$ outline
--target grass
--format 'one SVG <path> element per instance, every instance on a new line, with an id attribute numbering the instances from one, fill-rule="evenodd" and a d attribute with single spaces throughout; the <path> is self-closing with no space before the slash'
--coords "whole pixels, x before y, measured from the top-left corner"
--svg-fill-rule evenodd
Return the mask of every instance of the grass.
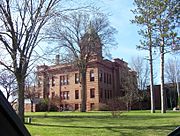
<path id="1" fill-rule="evenodd" d="M 152 114 L 148 111 L 132 111 L 130 112 L 125 112 L 121 114 L 118 118 L 112 118 L 111 112 L 89 112 L 85 113 L 75 112 L 46 112 L 26 113 L 26 118 L 31 115 L 32 119 L 32 124 L 26 124 L 26 126 L 30 132 L 32 136 L 110 136 L 108 135 L 117 136 L 129 136 L 133 135 L 144 136 L 144 135 L 149 136 L 163 136 L 168 134 L 178 126 L 180 125 L 180 112 L 169 112 L 165 114 L 158 113 Z"/>

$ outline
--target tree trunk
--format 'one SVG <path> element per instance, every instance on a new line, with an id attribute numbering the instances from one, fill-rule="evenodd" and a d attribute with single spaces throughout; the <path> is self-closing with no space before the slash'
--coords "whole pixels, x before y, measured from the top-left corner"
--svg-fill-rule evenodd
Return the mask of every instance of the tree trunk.
<path id="1" fill-rule="evenodd" d="M 18 90 L 18 115 L 23 122 L 24 122 L 24 93 L 25 87 L 24 82 L 25 84 L 25 79 L 21 76 L 17 77 L 15 78 L 17 78 Z"/>
<path id="2" fill-rule="evenodd" d="M 151 113 L 155 113 L 155 109 L 154 98 L 154 89 L 153 85 L 154 87 L 153 78 L 153 64 L 152 49 L 152 42 L 150 37 L 150 45 L 149 50 L 149 54 L 150 60 L 149 58 L 150 70 L 150 87 L 151 101 Z"/>
<path id="3" fill-rule="evenodd" d="M 176 88 L 178 96 L 177 105 L 178 109 L 180 106 L 180 95 L 179 82 L 178 78 L 179 76 L 178 75 L 179 71 L 177 67 L 177 60 L 175 63 L 175 69 L 176 83 Z"/>
<path id="4" fill-rule="evenodd" d="M 51 108 L 51 101 L 49 97 L 46 99 L 48 100 L 48 104 L 47 111 L 49 112 Z"/>
<path id="5" fill-rule="evenodd" d="M 178 98 L 180 98 L 180 93 L 179 86 L 179 82 L 177 80 L 176 84 L 178 84 L 176 86 L 177 90 Z"/>
<path id="6" fill-rule="evenodd" d="M 166 113 L 166 106 L 165 99 L 164 84 L 164 44 L 162 44 L 162 46 L 160 48 L 160 80 L 161 84 L 160 82 L 161 86 L 161 113 Z"/>
<path id="7" fill-rule="evenodd" d="M 81 112 L 86 112 L 86 96 L 87 98 L 86 89 L 86 70 L 82 70 L 80 73 L 81 79 Z"/>
<path id="8" fill-rule="evenodd" d="M 33 112 L 33 100 L 29 100 L 31 101 L 31 112 Z"/>
<path id="9" fill-rule="evenodd" d="M 129 101 L 126 101 L 126 110 L 129 111 Z"/>

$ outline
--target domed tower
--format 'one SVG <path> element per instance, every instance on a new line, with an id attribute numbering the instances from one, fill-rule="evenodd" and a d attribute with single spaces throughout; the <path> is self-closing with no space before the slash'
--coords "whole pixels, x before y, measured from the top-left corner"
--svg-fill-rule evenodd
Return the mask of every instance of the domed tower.
<path id="1" fill-rule="evenodd" d="M 97 32 L 94 27 L 90 24 L 87 30 L 87 31 L 81 39 L 81 44 L 80 42 L 81 47 L 80 47 L 82 52 L 80 52 L 84 55 L 82 56 L 88 56 L 90 60 L 99 59 L 97 60 L 101 59 L 100 60 L 103 58 L 102 55 L 102 45 L 101 40 Z"/>

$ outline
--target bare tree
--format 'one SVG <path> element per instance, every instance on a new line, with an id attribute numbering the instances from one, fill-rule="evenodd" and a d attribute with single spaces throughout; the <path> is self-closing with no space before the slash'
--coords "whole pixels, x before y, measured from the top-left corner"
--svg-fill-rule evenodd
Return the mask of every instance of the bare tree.
<path id="1" fill-rule="evenodd" d="M 5 0 L 1 0 L 0 3 L 0 38 L 1 48 L 6 54 L 6 60 L 0 59 L 0 64 L 10 71 L 14 74 L 17 82 L 18 88 L 18 114 L 22 121 L 23 119 L 24 121 L 24 100 L 25 80 L 26 76 L 28 67 L 31 59 L 32 54 L 35 48 L 38 44 L 42 37 L 39 36 L 41 31 L 43 27 L 54 14 L 54 9 L 60 0 L 38 0 L 40 1 L 32 0 L 23 0 L 13 1 Z"/>
<path id="2" fill-rule="evenodd" d="M 145 59 L 139 56 L 137 57 L 133 57 L 131 61 L 132 69 L 132 70 L 136 71 L 137 75 L 137 79 L 138 87 L 139 90 L 144 91 L 149 84 L 149 76 L 146 76 L 150 73 L 148 64 Z"/>
<path id="3" fill-rule="evenodd" d="M 166 67 L 165 72 L 165 76 L 167 80 L 167 82 L 172 83 L 174 88 L 175 86 L 177 91 L 178 96 L 178 100 L 177 107 L 180 106 L 179 104 L 180 102 L 179 103 L 180 99 L 179 85 L 180 75 L 180 71 L 179 69 L 180 65 L 180 61 L 178 60 L 172 59 L 168 59 L 168 60 L 165 66 Z"/>
<path id="4" fill-rule="evenodd" d="M 6 70 L 2 70 L 0 73 L 0 85 L 3 89 L 5 93 L 5 95 L 8 101 L 13 105 L 16 100 L 17 90 L 16 80 L 13 74 L 10 73 Z"/>
<path id="5" fill-rule="evenodd" d="M 167 82 L 175 84 L 176 82 L 176 75 L 177 75 L 179 80 L 180 76 L 180 70 L 179 69 L 180 65 L 180 61 L 172 59 L 168 59 L 165 66 L 166 67 L 165 71 L 165 75 Z"/>
<path id="6" fill-rule="evenodd" d="M 40 95 L 40 93 L 36 86 L 37 85 L 37 81 L 36 74 L 34 71 L 33 73 L 29 74 L 28 75 L 25 82 L 25 91 L 24 96 L 25 94 L 25 99 L 29 99 L 31 103 L 31 112 L 33 112 L 33 107 L 34 101 L 38 99 Z"/>
<path id="7" fill-rule="evenodd" d="M 132 70 L 136 71 L 137 75 L 137 80 L 138 90 L 137 97 L 139 105 L 139 109 L 142 109 L 142 104 L 146 99 L 147 101 L 147 87 L 149 84 L 149 76 L 146 76 L 150 74 L 150 72 L 148 62 L 145 58 L 138 56 L 137 57 L 133 57 L 131 61 L 131 64 Z"/>
<path id="8" fill-rule="evenodd" d="M 82 98 L 81 107 L 81 111 L 84 112 L 86 111 L 86 74 L 87 66 L 90 61 L 94 59 L 94 56 L 98 56 L 102 57 L 102 49 L 106 49 L 107 52 L 108 48 L 108 47 L 115 45 L 114 34 L 116 32 L 114 28 L 110 26 L 107 16 L 101 13 L 97 12 L 93 13 L 80 11 L 78 12 L 74 12 L 68 15 L 62 17 L 62 16 L 57 20 L 54 21 L 54 23 L 48 32 L 51 38 L 56 39 L 59 44 L 58 48 L 68 49 L 71 53 L 74 56 L 69 56 L 74 59 L 73 61 L 76 67 L 78 68 L 80 76 L 81 90 Z"/>
<path id="9" fill-rule="evenodd" d="M 127 73 L 123 76 L 122 81 L 122 90 L 124 95 L 121 97 L 119 98 L 125 103 L 127 110 L 127 111 L 131 110 L 132 104 L 136 101 L 138 100 L 138 91 L 137 84 L 137 80 L 134 79 L 136 79 L 135 74 L 132 73 L 135 71 L 127 71 Z"/>

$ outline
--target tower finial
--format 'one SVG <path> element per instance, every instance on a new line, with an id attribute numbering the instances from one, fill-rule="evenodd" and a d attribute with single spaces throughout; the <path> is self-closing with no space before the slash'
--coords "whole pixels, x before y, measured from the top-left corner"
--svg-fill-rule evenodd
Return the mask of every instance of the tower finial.
<path id="1" fill-rule="evenodd" d="M 94 33 L 95 31 L 94 27 L 93 26 L 91 20 L 88 26 L 88 31 L 86 31 L 90 34 Z"/>

